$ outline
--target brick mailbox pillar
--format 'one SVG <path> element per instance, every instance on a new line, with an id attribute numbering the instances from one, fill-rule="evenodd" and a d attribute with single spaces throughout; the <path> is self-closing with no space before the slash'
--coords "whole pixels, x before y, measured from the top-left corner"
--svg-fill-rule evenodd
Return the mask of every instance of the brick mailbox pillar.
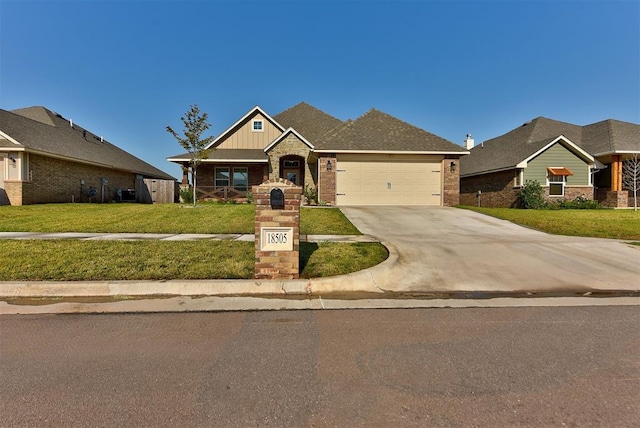
<path id="1" fill-rule="evenodd" d="M 284 179 L 270 180 L 252 188 L 255 204 L 255 279 L 299 279 L 299 244 L 300 208 L 302 188 Z"/>

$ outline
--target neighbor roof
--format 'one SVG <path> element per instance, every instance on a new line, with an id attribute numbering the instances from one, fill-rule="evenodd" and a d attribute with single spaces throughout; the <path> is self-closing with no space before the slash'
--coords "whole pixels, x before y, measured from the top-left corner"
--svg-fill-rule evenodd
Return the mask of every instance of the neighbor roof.
<path id="1" fill-rule="evenodd" d="M 583 138 L 580 144 L 587 151 L 596 156 L 610 154 L 628 152 L 640 152 L 640 125 L 611 119 L 588 125 L 583 127 Z"/>
<path id="2" fill-rule="evenodd" d="M 469 153 L 466 149 L 447 140 L 375 109 L 372 109 L 354 121 L 348 121 L 326 134 L 315 143 L 316 151 L 355 152 L 404 152 L 427 153 L 455 153 L 464 154 Z"/>
<path id="3" fill-rule="evenodd" d="M 304 102 L 302 102 L 274 116 L 274 119 L 285 128 L 293 128 L 305 138 L 309 141 L 316 141 L 324 134 L 342 124 L 342 121 Z"/>
<path id="4" fill-rule="evenodd" d="M 10 111 L 0 109 L 0 132 L 19 144 L 9 143 L 0 143 L 0 147 L 8 147 L 46 156 L 52 156 L 74 161 L 92 164 L 99 166 L 141 174 L 146 177 L 175 180 L 175 178 L 108 142 L 76 124 L 71 125 L 70 121 L 44 107 L 39 106 Z"/>
<path id="5" fill-rule="evenodd" d="M 538 117 L 502 135 L 475 146 L 471 151 L 469 155 L 462 158 L 460 164 L 461 175 L 465 176 L 502 170 L 515 167 L 519 163 L 558 137 L 563 136 L 582 150 L 594 156 L 625 152 L 640 152 L 640 125 L 610 119 L 589 125 L 581 126 L 542 117 Z"/>

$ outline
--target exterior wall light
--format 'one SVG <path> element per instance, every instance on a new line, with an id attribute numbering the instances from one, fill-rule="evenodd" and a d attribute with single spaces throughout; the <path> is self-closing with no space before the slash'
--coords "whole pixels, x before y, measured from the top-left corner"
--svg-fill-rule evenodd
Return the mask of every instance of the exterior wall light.
<path id="1" fill-rule="evenodd" d="M 456 171 L 456 163 L 453 161 L 451 161 L 450 166 L 450 172 L 453 173 Z"/>
<path id="2" fill-rule="evenodd" d="M 327 163 L 326 167 L 327 171 L 332 171 L 332 163 L 330 159 L 326 161 L 328 162 Z"/>

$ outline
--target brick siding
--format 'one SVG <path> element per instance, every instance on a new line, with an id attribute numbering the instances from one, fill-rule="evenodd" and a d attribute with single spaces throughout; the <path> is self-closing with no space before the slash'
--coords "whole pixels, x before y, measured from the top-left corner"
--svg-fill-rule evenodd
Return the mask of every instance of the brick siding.
<path id="1" fill-rule="evenodd" d="M 336 201 L 336 160 L 335 155 L 323 155 L 318 159 L 319 173 L 319 183 L 318 202 L 321 201 L 330 205 L 335 205 Z M 331 161 L 332 165 L 331 172 L 327 168 L 328 161 Z"/>
<path id="2" fill-rule="evenodd" d="M 302 193 L 302 188 L 284 179 L 270 180 L 252 188 L 255 199 L 255 279 L 299 279 L 299 255 L 300 243 L 299 239 L 300 225 L 300 208 Z M 293 228 L 293 251 L 261 251 L 261 231 L 263 227 Z M 284 208 L 280 209 L 270 207 L 270 190 L 277 187 L 284 192 Z"/>
<path id="3" fill-rule="evenodd" d="M 480 206 L 485 207 L 516 207 L 518 202 L 517 196 L 519 189 L 513 187 L 514 181 L 514 170 L 498 172 L 469 177 L 463 177 L 460 181 L 460 203 L 464 205 L 478 206 L 478 191 L 482 192 L 480 196 Z"/>
<path id="4" fill-rule="evenodd" d="M 73 162 L 31 154 L 29 158 L 29 180 L 21 182 L 15 182 L 5 183 L 5 188 L 10 199 L 12 205 L 23 205 L 45 203 L 85 202 L 89 202 L 89 190 L 92 186 L 96 191 L 96 196 L 90 200 L 94 202 L 102 201 L 101 186 L 101 177 L 107 178 L 108 182 L 104 189 L 104 202 L 117 201 L 117 189 L 136 189 L 136 174 L 132 173 Z M 83 179 L 85 184 L 80 184 Z"/>
<path id="5" fill-rule="evenodd" d="M 443 206 L 455 206 L 460 204 L 460 167 L 458 158 L 445 158 L 443 162 L 444 173 L 443 184 Z M 454 170 L 451 172 L 452 166 Z"/>

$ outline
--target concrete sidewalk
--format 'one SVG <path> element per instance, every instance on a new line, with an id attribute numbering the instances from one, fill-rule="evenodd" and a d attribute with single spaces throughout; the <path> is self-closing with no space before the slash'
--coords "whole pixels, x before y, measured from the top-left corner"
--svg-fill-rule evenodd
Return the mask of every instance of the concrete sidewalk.
<path id="1" fill-rule="evenodd" d="M 215 240 L 227 240 L 253 242 L 256 237 L 252 234 L 165 234 L 143 233 L 94 233 L 72 232 L 57 233 L 41 232 L 0 232 L 0 239 L 31 240 L 46 240 L 61 239 L 65 240 L 69 239 L 80 240 L 153 240 L 176 241 Z M 380 242 L 376 239 L 367 235 L 300 235 L 300 242 Z"/>
<path id="2" fill-rule="evenodd" d="M 469 211 L 439 207 L 344 207 L 343 212 L 365 236 L 301 236 L 301 242 L 382 242 L 389 251 L 389 259 L 378 265 L 360 272 L 335 277 L 293 280 L 201 280 L 59 282 L 0 282 L 0 313 L 27 313 L 27 306 L 35 310 L 36 299 L 62 299 L 69 311 L 105 312 L 108 303 L 110 310 L 139 311 L 190 310 L 265 309 L 293 309 L 335 303 L 336 307 L 427 307 L 437 301 L 448 307 L 455 300 L 473 301 L 488 307 L 487 302 L 514 297 L 519 304 L 532 297 L 581 298 L 608 304 L 640 304 L 640 249 L 614 240 L 549 235 Z M 76 233 L 71 234 L 2 232 L 0 239 L 120 239 L 137 240 L 148 239 L 177 240 L 218 239 L 253 241 L 254 235 L 209 235 Z M 38 310 L 57 312 L 56 305 L 46 304 Z"/>

